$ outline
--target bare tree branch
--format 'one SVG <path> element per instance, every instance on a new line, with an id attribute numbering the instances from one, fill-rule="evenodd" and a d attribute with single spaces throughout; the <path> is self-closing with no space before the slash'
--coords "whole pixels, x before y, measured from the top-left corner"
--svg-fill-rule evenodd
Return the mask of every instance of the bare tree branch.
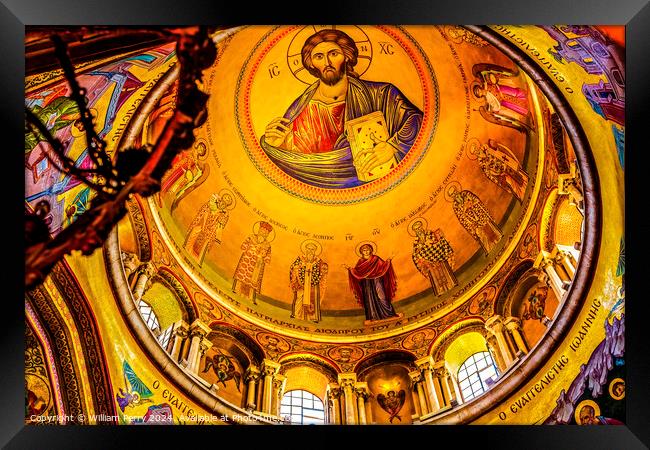
<path id="1" fill-rule="evenodd" d="M 167 123 L 152 150 L 143 148 L 120 152 L 117 156 L 117 167 L 105 152 L 105 145 L 94 130 L 90 113 L 86 107 L 85 92 L 76 82 L 70 61 L 63 54 L 60 59 L 64 67 L 66 77 L 73 91 L 72 95 L 81 110 L 89 147 L 95 153 L 94 160 L 97 164 L 96 171 L 112 187 L 116 188 L 116 195 L 95 197 L 91 203 L 91 207 L 54 238 L 46 237 L 43 204 L 35 214 L 27 214 L 27 239 L 25 283 L 28 289 L 40 283 L 58 261 L 74 250 L 79 250 L 86 256 L 102 245 L 111 230 L 126 213 L 125 201 L 135 193 L 146 197 L 160 190 L 160 181 L 165 172 L 169 169 L 174 158 L 180 151 L 190 148 L 194 141 L 193 129 L 203 124 L 206 120 L 208 95 L 199 89 L 197 82 L 201 80 L 202 72 L 214 63 L 216 56 L 216 48 L 209 36 L 210 29 L 203 27 L 167 30 L 168 35 L 177 37 L 176 52 L 180 67 L 177 109 Z M 64 155 L 61 161 L 66 161 L 61 145 L 51 135 L 44 125 L 35 124 L 55 150 L 57 155 Z M 127 176 L 134 171 L 134 165 L 139 164 L 133 156 L 134 151 L 140 156 L 147 155 L 146 161 L 138 167 L 133 176 Z M 82 170 L 75 167 L 72 171 L 64 162 L 64 169 L 71 173 Z M 107 187 L 102 185 L 98 192 Z"/>
<path id="2" fill-rule="evenodd" d="M 61 142 L 53 136 L 47 128 L 32 111 L 26 108 L 25 112 L 27 121 L 31 131 L 34 135 L 38 136 L 37 132 L 43 136 L 56 156 L 56 159 L 51 156 L 49 151 L 45 151 L 44 154 L 48 160 L 59 172 L 68 174 L 76 178 L 96 191 L 100 194 L 105 194 L 103 190 L 105 186 L 97 184 L 88 180 L 87 176 L 96 174 L 98 172 L 94 169 L 85 169 L 76 167 L 75 162 L 66 156 Z"/>

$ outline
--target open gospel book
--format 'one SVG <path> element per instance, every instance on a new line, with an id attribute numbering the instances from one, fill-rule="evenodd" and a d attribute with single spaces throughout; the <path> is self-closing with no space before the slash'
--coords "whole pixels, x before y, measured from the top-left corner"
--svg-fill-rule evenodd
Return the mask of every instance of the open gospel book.
<path id="1" fill-rule="evenodd" d="M 388 131 L 382 111 L 377 111 L 346 122 L 345 126 L 346 130 L 346 134 L 350 145 L 355 167 L 358 167 L 368 155 L 361 155 L 365 150 L 372 149 L 377 143 L 385 141 L 389 138 Z M 384 176 L 397 166 L 397 162 L 394 156 L 390 161 L 375 167 L 364 173 L 359 173 L 357 168 L 357 175 L 360 181 L 368 182 Z"/>

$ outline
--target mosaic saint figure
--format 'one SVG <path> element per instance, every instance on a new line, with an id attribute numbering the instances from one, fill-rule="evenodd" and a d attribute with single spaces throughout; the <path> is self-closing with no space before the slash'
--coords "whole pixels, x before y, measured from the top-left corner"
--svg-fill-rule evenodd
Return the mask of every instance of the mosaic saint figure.
<path id="1" fill-rule="evenodd" d="M 253 229 L 253 234 L 248 236 L 241 246 L 242 254 L 237 265 L 233 278 L 233 282 L 232 291 L 243 295 L 253 300 L 256 305 L 256 295 L 261 292 L 261 287 L 265 266 L 270 263 L 271 253 L 271 246 L 273 227 L 268 222 L 261 221 L 256 223 Z"/>
<path id="2" fill-rule="evenodd" d="M 357 248 L 360 258 L 354 267 L 344 266 L 348 271 L 350 288 L 359 304 L 364 307 L 366 320 L 371 321 L 386 319 L 398 316 L 392 304 L 397 288 L 397 282 L 391 259 L 384 260 L 375 254 L 375 243 L 364 242 Z"/>
<path id="3" fill-rule="evenodd" d="M 426 224 L 423 219 L 417 219 L 412 223 L 411 228 L 412 232 L 415 233 L 416 239 L 413 243 L 412 258 L 415 265 L 419 272 L 430 281 L 435 296 L 439 296 L 456 286 L 458 282 L 455 276 L 452 268 L 454 263 L 454 252 L 451 246 L 444 236 L 441 229 L 431 230 L 426 229 Z"/>
<path id="4" fill-rule="evenodd" d="M 278 117 L 269 123 L 260 142 L 261 146 L 272 161 L 285 172 L 304 183 L 323 188 L 348 188 L 363 184 L 362 178 L 375 168 L 393 161 L 395 165 L 406 155 L 415 141 L 423 119 L 423 113 L 406 98 L 397 87 L 389 83 L 362 80 L 354 70 L 359 54 L 355 41 L 348 35 L 340 30 L 324 29 L 310 36 L 303 45 L 301 53 L 303 67 L 318 80 L 306 89 L 304 93 L 294 101 L 282 117 Z M 371 135 L 372 143 L 353 158 L 351 147 L 345 132 L 345 123 L 379 111 L 382 115 L 387 136 Z"/>
<path id="5" fill-rule="evenodd" d="M 480 245 L 486 255 L 490 252 L 503 236 L 501 232 L 489 213 L 486 207 L 477 195 L 467 190 L 461 190 L 458 183 L 451 182 L 445 192 L 445 197 L 450 198 L 453 203 L 453 210 L 459 221 L 466 230 Z"/>
<path id="6" fill-rule="evenodd" d="M 223 230 L 229 219 L 229 212 L 234 206 L 235 200 L 229 191 L 222 191 L 221 195 L 215 193 L 211 196 L 209 201 L 202 205 L 199 211 L 190 224 L 186 238 L 183 246 L 197 259 L 199 266 L 201 266 L 205 256 L 208 252 L 213 244 L 221 244 Z"/>
<path id="7" fill-rule="evenodd" d="M 527 95 L 526 91 L 514 85 L 511 80 L 518 76 L 518 69 L 512 70 L 494 64 L 477 64 L 473 66 L 472 72 L 476 80 L 472 85 L 472 92 L 477 99 L 483 99 L 485 104 L 478 109 L 484 119 L 493 123 L 514 128 L 523 132 L 532 127 L 528 124 L 530 115 Z"/>
<path id="8" fill-rule="evenodd" d="M 318 257 L 322 249 L 319 243 L 312 240 L 304 241 L 301 247 L 303 254 L 295 259 L 290 267 L 289 280 L 290 278 L 290 287 L 293 292 L 293 300 L 291 317 L 303 320 L 310 320 L 316 323 L 321 320 L 320 305 L 325 289 L 325 283 L 328 270 L 328 264 Z"/>
<path id="9" fill-rule="evenodd" d="M 585 405 L 580 409 L 579 414 L 579 425 L 624 425 L 624 423 L 616 419 L 612 418 L 605 417 L 601 415 L 597 414 L 594 407 L 589 405 Z"/>
<path id="10" fill-rule="evenodd" d="M 482 145 L 478 150 L 478 160 L 480 168 L 484 172 L 488 179 L 496 184 L 500 187 L 513 195 L 521 202 L 523 199 L 529 178 L 527 174 L 521 167 L 513 152 L 505 146 L 489 138 L 487 145 Z"/>
<path id="11" fill-rule="evenodd" d="M 192 151 L 181 152 L 175 159 L 170 170 L 166 172 L 161 181 L 161 186 L 160 197 L 169 197 L 171 201 L 170 211 L 173 212 L 176 208 L 181 200 L 203 183 L 208 178 L 209 172 L 209 164 L 206 162 L 202 162 L 208 155 L 207 147 L 204 143 L 199 142 Z"/>

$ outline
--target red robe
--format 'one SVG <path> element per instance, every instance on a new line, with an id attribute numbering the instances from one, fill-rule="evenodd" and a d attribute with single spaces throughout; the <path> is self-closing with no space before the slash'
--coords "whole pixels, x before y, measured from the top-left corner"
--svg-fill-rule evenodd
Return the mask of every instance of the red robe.
<path id="1" fill-rule="evenodd" d="M 395 295 L 397 287 L 396 277 L 390 260 L 386 261 L 375 255 L 372 255 L 367 259 L 360 258 L 355 267 L 349 269 L 349 284 L 352 291 L 359 304 L 364 306 L 367 320 L 379 320 L 397 316 L 391 303 Z M 377 284 L 380 284 L 382 289 L 377 289 Z"/>

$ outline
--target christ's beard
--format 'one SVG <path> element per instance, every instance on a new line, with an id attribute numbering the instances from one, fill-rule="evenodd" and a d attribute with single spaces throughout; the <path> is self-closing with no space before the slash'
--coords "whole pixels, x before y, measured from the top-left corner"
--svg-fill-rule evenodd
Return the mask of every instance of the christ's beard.
<path id="1" fill-rule="evenodd" d="M 320 79 L 328 86 L 333 86 L 343 78 L 343 70 L 327 70 L 327 68 L 322 71 Z"/>

